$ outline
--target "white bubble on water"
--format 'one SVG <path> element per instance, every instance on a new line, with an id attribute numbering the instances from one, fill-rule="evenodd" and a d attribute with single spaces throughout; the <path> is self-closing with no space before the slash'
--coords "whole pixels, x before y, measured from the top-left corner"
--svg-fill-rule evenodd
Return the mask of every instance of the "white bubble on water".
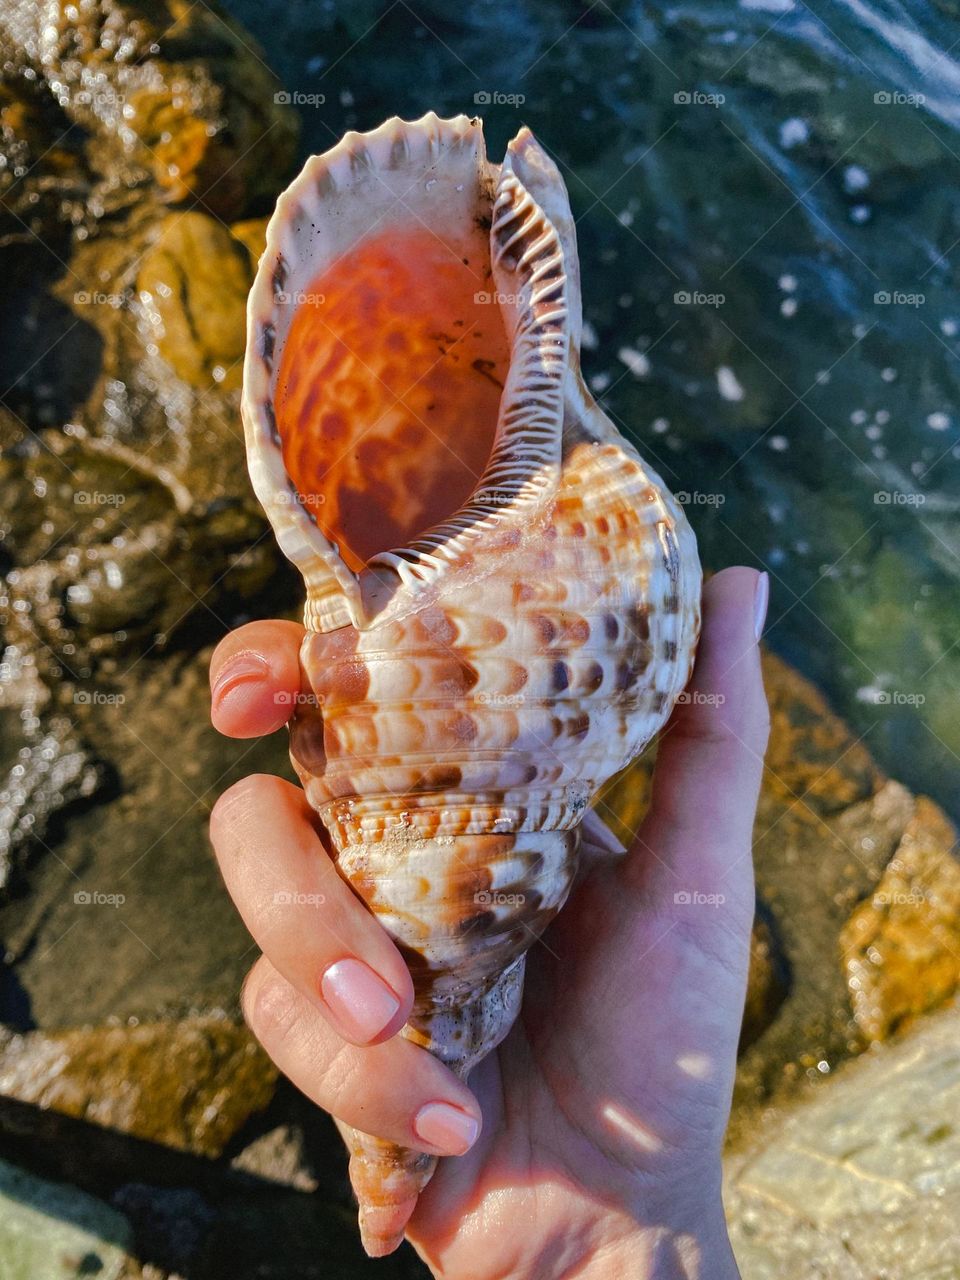
<path id="1" fill-rule="evenodd" d="M 646 377 L 650 371 L 650 361 L 647 355 L 633 348 L 624 346 L 618 350 L 618 357 L 636 377 Z"/>
<path id="2" fill-rule="evenodd" d="M 938 411 L 927 415 L 926 422 L 931 429 L 938 431 L 943 431 L 948 429 L 951 424 L 951 418 L 946 412 Z"/>
<path id="3" fill-rule="evenodd" d="M 730 402 L 741 402 L 745 396 L 744 390 L 732 369 L 727 366 L 720 366 L 716 372 L 718 391 L 722 398 Z"/>
<path id="4" fill-rule="evenodd" d="M 859 165 L 853 164 L 846 167 L 843 174 L 843 182 L 844 190 L 849 194 L 856 194 L 866 189 L 870 183 L 870 177 L 867 171 Z"/>
<path id="5" fill-rule="evenodd" d="M 805 121 L 794 116 L 781 123 L 779 130 L 779 140 L 781 148 L 788 150 L 797 145 L 807 143 L 809 136 L 809 129 Z"/>

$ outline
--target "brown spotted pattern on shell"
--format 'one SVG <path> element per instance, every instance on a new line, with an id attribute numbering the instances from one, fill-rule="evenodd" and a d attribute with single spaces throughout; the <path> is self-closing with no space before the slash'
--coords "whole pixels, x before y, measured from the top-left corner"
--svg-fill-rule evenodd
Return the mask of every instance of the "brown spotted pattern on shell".
<path id="1" fill-rule="evenodd" d="M 284 551 L 303 573 L 307 590 L 302 661 L 305 694 L 291 722 L 291 756 L 310 801 L 329 831 L 338 869 L 401 947 L 414 977 L 415 1007 L 404 1033 L 464 1075 L 508 1033 L 520 1005 L 525 954 L 565 901 L 576 869 L 580 821 L 594 794 L 661 728 L 689 675 L 699 624 L 700 572 L 693 535 L 670 493 L 592 400 L 579 373 L 580 290 L 573 222 L 561 176 L 526 128 L 498 166 L 486 160 L 480 121 L 427 115 L 413 124 L 393 118 L 371 134 L 350 133 L 326 155 L 312 158 L 278 203 L 249 303 L 243 410 L 251 477 Z M 409 1201 L 430 1179 L 436 1159 L 345 1129 L 367 1248 L 380 1253 L 397 1242 L 377 1237 L 372 1210 Z"/>

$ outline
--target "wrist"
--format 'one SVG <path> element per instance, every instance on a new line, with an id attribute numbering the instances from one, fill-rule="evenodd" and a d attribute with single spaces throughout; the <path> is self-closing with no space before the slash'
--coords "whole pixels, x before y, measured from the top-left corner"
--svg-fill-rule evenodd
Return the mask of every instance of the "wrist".
<path id="1" fill-rule="evenodd" d="M 554 1280 L 555 1276 L 570 1280 L 741 1280 L 729 1239 L 719 1185 L 695 1190 L 678 1188 L 663 1198 L 647 1194 L 631 1214 L 620 1214 L 611 1208 L 604 1209 L 596 1234 L 582 1241 L 574 1260 L 567 1249 L 561 1265 L 555 1239 L 549 1253 L 541 1256 L 524 1280 Z"/>

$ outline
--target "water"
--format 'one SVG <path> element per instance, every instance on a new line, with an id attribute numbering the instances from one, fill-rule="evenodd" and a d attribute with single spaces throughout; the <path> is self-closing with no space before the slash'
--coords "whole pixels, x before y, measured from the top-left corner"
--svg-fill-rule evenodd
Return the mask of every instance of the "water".
<path id="1" fill-rule="evenodd" d="M 958 633 L 960 408 L 956 394 L 960 336 L 960 225 L 955 178 L 960 151 L 960 7 L 951 0 L 929 5 L 842 3 L 812 6 L 797 0 L 741 0 L 741 4 L 503 4 L 378 3 L 273 5 L 233 0 L 227 6 L 261 42 L 282 86 L 301 106 L 304 152 L 327 149 L 348 128 L 371 128 L 389 115 L 481 113 L 494 157 L 522 122 L 530 124 L 561 166 L 578 217 L 587 322 L 594 338 L 584 369 L 603 405 L 686 501 L 708 568 L 739 562 L 767 568 L 773 581 L 768 642 L 820 685 L 891 773 L 958 812 L 960 641 Z"/>

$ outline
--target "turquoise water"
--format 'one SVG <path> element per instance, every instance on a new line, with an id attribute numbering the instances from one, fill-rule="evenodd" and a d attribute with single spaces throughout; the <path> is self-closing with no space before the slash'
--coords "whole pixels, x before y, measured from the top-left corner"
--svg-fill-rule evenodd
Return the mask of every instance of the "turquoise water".
<path id="1" fill-rule="evenodd" d="M 371 128 L 388 115 L 482 113 L 494 157 L 522 122 L 530 125 L 561 166 L 578 217 L 588 334 L 584 371 L 607 410 L 687 502 L 708 568 L 741 561 L 769 570 L 773 584 L 768 643 L 821 685 L 889 772 L 960 812 L 956 783 L 960 761 L 960 640 L 957 587 L 960 574 L 960 416 L 956 395 L 960 338 L 960 201 L 960 9 L 955 3 L 806 5 L 799 0 L 755 0 L 731 4 L 434 4 L 266 5 L 232 0 L 227 8 L 256 35 L 287 93 L 300 96 L 304 152 L 325 150 L 348 128 Z"/>

